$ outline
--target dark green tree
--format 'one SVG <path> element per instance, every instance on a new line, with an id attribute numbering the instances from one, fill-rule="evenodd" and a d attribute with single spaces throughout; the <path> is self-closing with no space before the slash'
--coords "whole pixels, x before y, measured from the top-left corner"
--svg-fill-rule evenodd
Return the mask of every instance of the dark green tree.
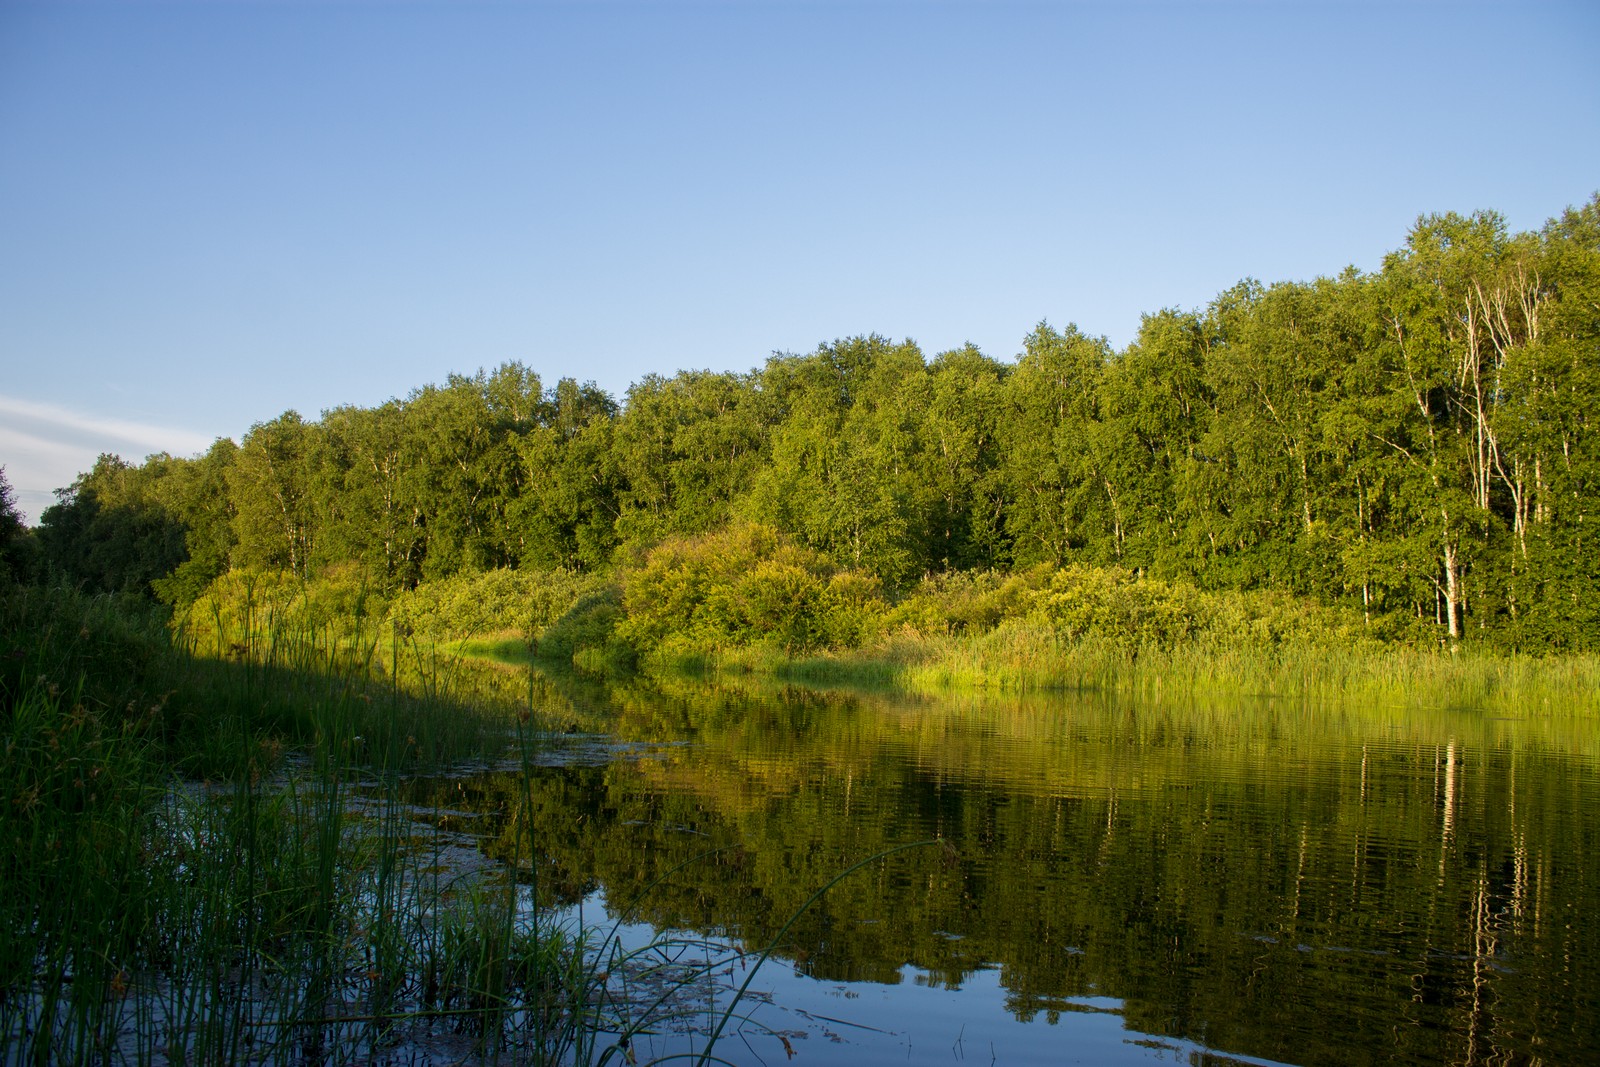
<path id="1" fill-rule="evenodd" d="M 560 380 L 551 399 L 553 411 L 550 422 L 523 435 L 517 443 L 522 470 L 523 492 L 509 506 L 520 565 L 548 568 L 593 569 L 605 564 L 616 545 L 620 474 L 611 452 L 618 410 L 611 398 L 591 382 L 580 386 L 573 378 Z"/>
<path id="2" fill-rule="evenodd" d="M 940 354 L 929 366 L 922 391 L 907 391 L 907 399 L 919 406 L 921 417 L 915 430 L 919 439 L 926 513 L 928 563 L 940 570 L 992 569 L 1008 561 L 1010 554 L 1005 524 L 1006 512 L 1005 487 L 1001 476 L 999 441 L 1007 367 L 985 356 L 973 345 Z"/>
<path id="3" fill-rule="evenodd" d="M 16 502 L 13 489 L 5 475 L 4 467 L 0 465 L 0 584 L 25 581 L 32 577 L 36 546 Z"/>
<path id="4" fill-rule="evenodd" d="M 1200 315 L 1169 310 L 1143 318 L 1136 341 L 1108 365 L 1101 389 L 1101 424 L 1095 439 L 1112 532 L 1113 558 L 1167 576 L 1193 573 L 1195 562 L 1210 551 L 1209 533 L 1189 522 L 1191 514 L 1209 515 L 1208 507 L 1193 508 L 1194 497 L 1179 495 L 1203 468 L 1199 442 L 1208 429 L 1215 399 L 1205 377 L 1207 355 L 1214 336 Z"/>
<path id="5" fill-rule="evenodd" d="M 848 566 L 869 571 L 892 587 L 903 585 L 935 566 L 929 544 L 930 492 L 938 492 L 924 478 L 918 425 L 925 413 L 928 371 L 920 350 L 910 341 L 897 345 L 873 335 L 823 345 L 812 355 L 773 357 L 762 374 L 761 387 L 781 413 L 772 436 L 771 460 L 756 477 L 744 509 L 748 518 L 773 525 Z"/>
<path id="6" fill-rule="evenodd" d="M 158 485 L 186 463 L 161 453 L 137 468 L 114 454 L 102 454 L 92 469 L 76 478 L 72 486 L 56 491 L 57 503 L 46 509 L 37 532 L 43 567 L 93 592 L 128 592 L 151 595 L 151 583 L 168 575 L 187 559 L 184 525 L 161 498 Z"/>
<path id="7" fill-rule="evenodd" d="M 166 575 L 152 580 L 151 585 L 158 597 L 179 610 L 196 600 L 209 583 L 227 571 L 235 542 L 232 501 L 227 476 L 239 449 L 231 439 L 219 438 L 204 455 L 191 460 L 170 460 L 160 456 L 146 462 L 161 461 L 169 475 L 158 483 L 158 495 L 167 513 L 182 526 L 186 558 Z"/>
<path id="8" fill-rule="evenodd" d="M 730 521 L 734 501 L 748 489 L 763 456 L 767 430 L 751 380 L 735 374 L 693 370 L 669 379 L 650 374 L 629 390 L 625 415 L 615 425 L 612 446 L 618 484 L 618 533 L 622 540 L 645 547 L 671 534 L 696 533 L 718 528 Z"/>

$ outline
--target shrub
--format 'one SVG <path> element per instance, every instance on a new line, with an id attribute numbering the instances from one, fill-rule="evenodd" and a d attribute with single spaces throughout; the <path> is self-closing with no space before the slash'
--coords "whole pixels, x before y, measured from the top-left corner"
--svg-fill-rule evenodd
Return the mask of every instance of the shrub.
<path id="1" fill-rule="evenodd" d="M 626 574 L 622 603 L 626 616 L 617 629 L 618 636 L 643 653 L 691 654 L 747 645 L 774 646 L 790 653 L 859 643 L 882 619 L 885 609 L 875 578 L 838 569 L 824 554 L 789 542 L 769 526 L 743 525 L 700 537 L 669 540 L 647 554 L 643 563 Z"/>
<path id="2" fill-rule="evenodd" d="M 263 571 L 240 569 L 227 572 L 211 582 L 200 596 L 179 615 L 175 623 L 197 652 L 221 655 L 244 654 L 256 637 L 283 623 L 291 616 L 304 588 L 303 581 L 288 571 Z"/>
<path id="3" fill-rule="evenodd" d="M 503 568 L 471 573 L 464 572 L 420 585 L 397 596 L 390 617 L 418 634 L 436 639 L 511 632 L 537 637 L 548 626 L 566 613 L 581 596 L 595 588 L 597 579 L 565 570 L 512 570 Z"/>
<path id="4" fill-rule="evenodd" d="M 1036 607 L 1061 637 L 1071 640 L 1094 640 L 1168 647 L 1187 639 L 1209 626 L 1210 607 L 1204 594 L 1190 585 L 1136 577 L 1132 572 L 1119 568 L 1070 565 L 1051 574 L 1048 585 L 1035 596 Z"/>
<path id="5" fill-rule="evenodd" d="M 885 623 L 892 629 L 910 629 L 929 636 L 943 634 L 982 634 L 992 630 L 1006 620 L 1026 616 L 1034 607 L 1038 591 L 1047 583 L 1052 572 L 1048 565 L 1010 574 L 995 572 L 952 572 L 927 576 L 889 615 Z"/>
<path id="6" fill-rule="evenodd" d="M 625 670 L 632 666 L 633 650 L 617 637 L 618 626 L 623 617 L 621 586 L 608 582 L 581 596 L 558 618 L 545 628 L 537 643 L 537 653 L 541 658 L 569 662 L 582 669 L 596 673 Z"/>

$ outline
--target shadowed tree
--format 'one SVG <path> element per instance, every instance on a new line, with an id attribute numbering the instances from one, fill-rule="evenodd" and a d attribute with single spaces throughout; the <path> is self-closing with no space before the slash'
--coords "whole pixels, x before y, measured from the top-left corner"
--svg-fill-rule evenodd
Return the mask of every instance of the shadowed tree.
<path id="1" fill-rule="evenodd" d="M 157 483 L 184 462 L 161 453 L 148 459 L 143 467 L 134 467 L 116 455 L 102 454 L 92 469 L 78 477 L 70 487 L 56 491 L 57 503 L 44 511 L 37 533 L 43 565 L 94 592 L 133 592 L 150 595 L 152 582 L 169 574 L 187 559 L 184 526 L 157 493 Z"/>
<path id="2" fill-rule="evenodd" d="M 13 489 L 5 475 L 4 467 L 0 465 L 0 584 L 13 581 L 23 581 L 32 576 L 36 546 L 16 502 Z"/>

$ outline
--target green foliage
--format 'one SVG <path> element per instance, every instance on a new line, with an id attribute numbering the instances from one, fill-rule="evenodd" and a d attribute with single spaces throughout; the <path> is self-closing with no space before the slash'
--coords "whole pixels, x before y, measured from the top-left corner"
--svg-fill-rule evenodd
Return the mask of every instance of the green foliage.
<path id="1" fill-rule="evenodd" d="M 94 590 L 152 592 L 181 612 L 225 569 L 287 570 L 307 580 L 330 568 L 357 566 L 385 596 L 429 584 L 416 609 L 424 628 L 526 626 L 511 610 L 430 606 L 459 576 L 517 570 L 601 574 L 666 542 L 754 522 L 901 597 L 900 623 L 921 630 L 972 623 L 923 581 L 1027 566 L 1114 566 L 1214 593 L 1276 590 L 1361 612 L 1366 633 L 1417 634 L 1517 651 L 1600 649 L 1600 575 L 1591 532 L 1600 495 L 1600 316 L 1600 196 L 1531 233 L 1512 234 L 1496 214 L 1424 216 L 1379 271 L 1290 283 L 1239 282 L 1199 311 L 1164 310 L 1144 318 L 1136 341 L 1120 352 L 1074 328 L 1038 324 L 1009 363 L 967 346 L 927 359 L 917 345 L 868 334 L 773 358 L 747 375 L 692 371 L 637 382 L 621 407 L 601 390 L 566 378 L 551 389 L 521 363 L 449 378 L 373 409 L 337 408 L 310 422 L 291 411 L 191 461 L 152 455 L 139 467 L 105 456 L 45 514 L 38 538 L 44 568 Z M 847 644 L 872 628 L 869 594 L 823 590 L 826 566 L 790 556 L 766 562 L 680 633 L 640 621 L 624 640 L 634 646 L 817 648 Z M 1098 599 L 1166 640 L 1181 640 L 1190 604 L 1133 606 L 1125 589 Z"/>
<path id="2" fill-rule="evenodd" d="M 519 565 L 538 568 L 599 569 L 608 561 L 617 542 L 615 526 L 622 478 L 611 458 L 617 405 L 592 385 L 581 388 L 571 379 L 564 379 L 556 389 L 556 416 L 550 425 L 533 429 L 516 442 L 524 474 L 522 494 L 507 505 L 508 522 L 516 538 Z"/>
<path id="3" fill-rule="evenodd" d="M 1101 513 L 1104 496 L 1096 441 L 1101 388 L 1111 351 L 1104 340 L 1089 339 L 1071 326 L 1061 333 L 1042 322 L 1026 339 L 1024 352 L 1006 383 L 1007 418 L 1000 423 L 1001 453 L 1011 510 L 1009 525 L 1017 561 L 1060 563 L 1103 539 L 1108 530 Z"/>
<path id="4" fill-rule="evenodd" d="M 651 374 L 628 391 L 626 417 L 617 423 L 611 454 L 622 487 L 618 494 L 617 534 L 623 541 L 646 545 L 670 534 L 690 534 L 714 529 L 728 523 L 734 502 L 747 490 L 755 472 L 760 468 L 766 435 L 762 399 L 749 378 L 736 375 L 685 371 L 668 380 Z"/>
<path id="5" fill-rule="evenodd" d="M 511 632 L 535 639 L 597 583 L 594 578 L 563 570 L 543 571 L 498 569 L 483 572 L 461 573 L 436 581 L 423 583 L 394 597 L 390 620 L 431 639 Z"/>
<path id="6" fill-rule="evenodd" d="M 179 612 L 195 600 L 208 583 L 227 571 L 235 542 L 232 519 L 234 513 L 226 476 L 237 455 L 237 446 L 227 438 L 217 440 L 205 454 L 191 462 L 158 456 L 146 460 L 146 468 L 158 463 L 171 470 L 174 491 L 166 495 L 166 505 L 174 520 L 183 527 L 186 558 L 167 575 L 150 582 L 156 596 Z"/>
<path id="7" fill-rule="evenodd" d="M 773 432 L 771 460 L 756 476 L 739 514 L 782 531 L 846 566 L 868 572 L 891 588 L 907 585 L 932 565 L 931 521 L 938 517 L 930 495 L 939 489 L 926 468 L 926 443 L 918 435 L 918 423 L 927 415 L 930 383 L 922 352 L 910 341 L 896 345 L 877 335 L 822 345 L 814 355 L 774 357 L 759 377 L 762 390 L 783 413 Z"/>
<path id="8" fill-rule="evenodd" d="M 254 425 L 245 437 L 226 475 L 234 512 L 232 523 L 236 542 L 231 558 L 232 566 L 262 570 L 282 567 L 303 578 L 309 574 L 320 531 L 314 476 L 315 451 L 324 432 L 319 424 L 308 424 L 292 409 L 272 421 Z"/>
<path id="9" fill-rule="evenodd" d="M 152 456 L 143 467 L 134 467 L 113 455 L 100 455 L 91 471 L 81 475 L 70 488 L 57 492 L 58 502 L 42 514 L 38 537 L 44 565 L 50 571 L 93 592 L 133 592 L 148 595 L 152 586 L 186 561 L 185 531 L 170 505 L 177 476 L 174 461 L 164 455 Z"/>
<path id="10" fill-rule="evenodd" d="M 236 451 L 231 441 L 220 440 L 201 458 L 186 461 L 158 452 L 136 467 L 113 455 L 104 455 L 70 487 L 57 492 L 58 502 L 44 512 L 36 539 L 36 567 L 95 592 L 132 592 L 155 596 L 181 610 L 207 583 L 226 570 L 233 545 L 232 508 L 225 478 Z"/>
<path id="11" fill-rule="evenodd" d="M 327 568 L 311 580 L 302 580 L 287 571 L 234 570 L 216 580 L 178 617 L 177 627 L 191 648 L 204 655 L 247 657 L 279 643 L 293 644 L 307 634 L 360 660 L 382 659 L 385 644 L 400 641 L 413 659 L 425 653 L 431 661 L 449 641 L 509 634 L 549 655 L 569 660 L 578 650 L 606 644 L 610 631 L 586 613 L 593 602 L 607 602 L 608 583 L 598 577 L 566 571 L 497 570 L 460 574 L 389 595 L 372 575 L 354 564 Z"/>
<path id="12" fill-rule="evenodd" d="M 667 541 L 649 553 L 641 566 L 626 572 L 623 608 L 626 618 L 618 625 L 617 636 L 644 654 L 671 657 L 746 645 L 770 645 L 791 653 L 818 648 L 859 644 L 871 631 L 883 609 L 875 579 L 838 569 L 824 554 L 787 541 L 771 527 L 743 524 L 714 535 Z"/>
<path id="13" fill-rule="evenodd" d="M 1126 568 L 1073 564 L 1058 569 L 1045 565 L 1013 573 L 956 574 L 930 577 L 892 609 L 885 629 L 909 631 L 923 638 L 983 636 L 1009 623 L 1040 623 L 1057 645 L 1089 645 L 1135 650 L 1173 649 L 1192 645 L 1211 651 L 1266 648 L 1290 644 L 1357 649 L 1375 645 L 1378 637 L 1358 616 L 1279 591 L 1207 592 L 1188 582 L 1153 578 Z M 1389 629 L 1380 634 L 1390 640 L 1404 639 L 1405 632 Z"/>
<path id="14" fill-rule="evenodd" d="M 17 581 L 24 581 L 31 577 L 36 564 L 35 557 L 37 546 L 17 507 L 13 489 L 4 475 L 4 467 L 0 465 L 0 588 Z"/>
<path id="15" fill-rule="evenodd" d="M 9 707 L 34 689 L 44 689 L 54 698 L 80 704 L 93 714 L 142 717 L 150 710 L 144 703 L 153 693 L 158 699 L 178 660 L 169 640 L 165 612 L 146 599 L 128 594 L 89 595 L 64 584 L 16 587 L 0 598 L 0 707 Z"/>
<path id="16" fill-rule="evenodd" d="M 599 674 L 621 672 L 631 669 L 635 660 L 634 649 L 620 638 L 617 631 L 624 617 L 621 585 L 614 583 L 602 583 L 576 600 L 569 609 L 548 626 L 538 642 L 537 653 L 541 658 L 569 664 L 591 673 Z"/>
<path id="17" fill-rule="evenodd" d="M 891 630 L 908 629 L 924 636 L 988 632 L 1005 620 L 1026 615 L 1033 607 L 1040 589 L 1048 579 L 1053 569 L 1047 565 L 1040 565 L 1028 570 L 1009 573 L 991 571 L 977 572 L 955 572 L 929 576 L 894 607 L 887 617 L 884 628 Z"/>
<path id="18" fill-rule="evenodd" d="M 1056 572 L 1038 597 L 1038 610 L 1060 636 L 1069 641 L 1097 640 L 1169 647 L 1189 639 L 1205 626 L 1205 609 L 1199 591 L 1188 585 L 1154 580 L 1142 581 L 1122 570 L 1074 565 Z"/>
<path id="19" fill-rule="evenodd" d="M 306 583 L 289 571 L 236 569 L 217 577 L 175 622 L 178 630 L 194 649 L 208 655 L 244 655 L 251 641 L 295 620 L 305 612 Z"/>

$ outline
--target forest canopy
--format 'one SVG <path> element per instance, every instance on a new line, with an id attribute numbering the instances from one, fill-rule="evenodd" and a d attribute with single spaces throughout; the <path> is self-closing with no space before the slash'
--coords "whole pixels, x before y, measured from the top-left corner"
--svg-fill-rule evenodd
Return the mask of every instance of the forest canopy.
<path id="1" fill-rule="evenodd" d="M 1600 574 L 1594 542 L 1600 471 L 1600 195 L 1530 233 L 1510 234 L 1498 214 L 1424 216 L 1378 271 L 1300 282 L 1239 282 L 1202 310 L 1152 312 L 1123 351 L 1069 326 L 1037 325 L 1013 362 L 968 347 L 932 355 L 876 335 L 832 341 L 805 355 L 777 354 L 746 374 L 694 371 L 642 379 L 621 400 L 567 377 L 550 386 L 520 362 L 427 386 L 376 408 L 338 407 L 311 421 L 291 410 L 191 459 L 155 454 L 138 466 L 106 454 L 42 515 L 35 564 L 95 590 L 143 590 L 181 609 L 228 570 L 282 570 L 303 578 L 356 566 L 386 593 L 490 569 L 599 573 L 665 542 L 752 524 L 783 536 L 795 570 L 825 584 L 839 567 L 896 596 L 929 576 L 1094 564 L 1207 590 L 1275 590 L 1501 647 L 1538 651 L 1600 649 Z"/>

